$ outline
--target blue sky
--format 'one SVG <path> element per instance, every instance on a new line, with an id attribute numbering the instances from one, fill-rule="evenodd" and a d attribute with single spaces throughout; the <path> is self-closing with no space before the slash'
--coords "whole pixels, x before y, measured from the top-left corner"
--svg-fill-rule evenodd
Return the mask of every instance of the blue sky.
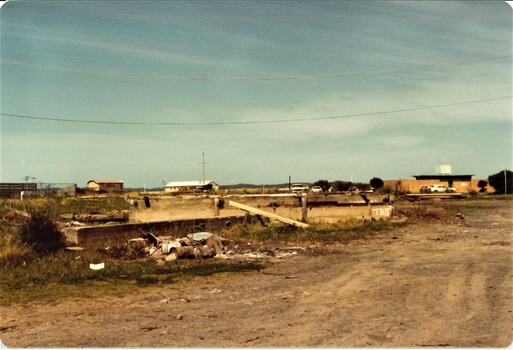
<path id="1" fill-rule="evenodd" d="M 267 184 L 291 181 L 348 180 L 368 182 L 370 178 L 394 179 L 433 173 L 438 164 L 451 164 L 453 173 L 472 174 L 482 179 L 505 168 L 512 169 L 512 8 L 504 2 L 406 1 L 244 1 L 143 1 L 8 1 L 0 10 L 1 117 L 0 124 L 1 147 L 0 182 L 20 182 L 25 175 L 43 182 L 84 184 L 91 179 L 121 179 L 129 187 L 160 186 L 164 178 L 168 181 L 201 180 L 201 154 L 205 152 L 206 177 L 221 184 L 242 183 Z"/>

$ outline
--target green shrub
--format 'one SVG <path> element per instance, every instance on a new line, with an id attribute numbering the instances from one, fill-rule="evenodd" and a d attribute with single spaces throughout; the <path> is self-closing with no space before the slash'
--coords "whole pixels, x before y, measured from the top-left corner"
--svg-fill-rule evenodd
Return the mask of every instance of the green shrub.
<path id="1" fill-rule="evenodd" d="M 20 231 L 20 240 L 30 246 L 36 253 L 45 255 L 53 253 L 60 249 L 64 248 L 64 237 L 57 226 L 56 222 L 59 216 L 59 208 L 57 202 L 48 199 L 47 201 L 38 206 L 33 207 L 28 209 L 30 216 L 23 224 Z"/>

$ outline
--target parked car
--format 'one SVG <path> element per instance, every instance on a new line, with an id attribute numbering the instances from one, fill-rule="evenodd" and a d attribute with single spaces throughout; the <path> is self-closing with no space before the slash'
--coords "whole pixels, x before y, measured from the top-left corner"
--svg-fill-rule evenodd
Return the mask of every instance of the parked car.
<path id="1" fill-rule="evenodd" d="M 440 193 L 447 192 L 447 187 L 444 186 L 440 184 L 437 184 L 429 186 L 430 191 L 433 193 Z"/>
<path id="2" fill-rule="evenodd" d="M 298 193 L 300 193 L 307 192 L 309 188 L 308 185 L 300 184 L 292 184 L 291 188 L 291 192 Z"/>
<path id="3" fill-rule="evenodd" d="M 311 188 L 311 192 L 314 193 L 322 193 L 323 191 L 322 187 L 320 186 L 314 186 Z"/>

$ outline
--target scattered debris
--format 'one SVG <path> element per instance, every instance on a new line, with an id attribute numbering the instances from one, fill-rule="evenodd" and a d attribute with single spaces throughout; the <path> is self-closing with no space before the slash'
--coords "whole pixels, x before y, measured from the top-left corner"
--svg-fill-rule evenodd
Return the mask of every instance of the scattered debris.
<path id="1" fill-rule="evenodd" d="M 210 232 L 198 232 L 179 239 L 172 237 L 158 237 L 151 233 L 145 233 L 141 237 L 128 240 L 128 248 L 133 251 L 138 250 L 144 251 L 146 256 L 158 259 L 164 259 L 164 261 L 174 261 L 180 259 L 193 259 L 212 258 L 219 254 L 224 254 L 224 248 L 223 241 L 227 241 L 226 240 Z"/>
<path id="2" fill-rule="evenodd" d="M 205 240 L 215 235 L 209 232 L 198 232 L 196 233 L 187 235 L 188 238 L 193 240 L 194 241 L 200 242 Z"/>
<path id="3" fill-rule="evenodd" d="M 65 224 L 65 227 L 75 226 L 82 227 L 87 225 L 78 221 L 70 221 L 69 223 Z"/>
<path id="4" fill-rule="evenodd" d="M 0 326 L 0 331 L 2 331 L 2 332 L 7 330 L 10 329 L 16 328 L 19 326 L 15 325 L 12 325 L 8 326 Z"/>
<path id="5" fill-rule="evenodd" d="M 104 269 L 105 265 L 104 263 L 95 264 L 91 263 L 90 262 L 90 266 L 89 264 L 90 269 L 95 270 L 99 270 Z"/>
<path id="6" fill-rule="evenodd" d="M 72 251 L 83 251 L 84 249 L 83 247 L 75 246 L 69 246 L 65 248 L 65 250 Z"/>
<path id="7" fill-rule="evenodd" d="M 186 246 L 184 247 L 175 247 L 171 248 L 170 253 L 170 254 L 166 256 L 165 260 L 168 261 L 173 261 L 179 259 L 193 259 L 198 257 L 195 251 L 195 248 L 190 246 Z"/>
<path id="8" fill-rule="evenodd" d="M 161 246 L 162 252 L 164 254 L 169 254 L 172 248 L 177 248 L 182 246 L 182 243 L 178 240 L 167 240 L 163 242 Z"/>
<path id="9" fill-rule="evenodd" d="M 300 277 L 293 275 L 289 275 L 291 276 L 285 276 L 285 279 L 295 279 Z"/>
<path id="10" fill-rule="evenodd" d="M 147 248 L 148 244 L 148 240 L 143 238 L 133 238 L 135 239 L 130 239 L 128 242 L 128 247 L 131 249 L 142 249 Z"/>
<path id="11" fill-rule="evenodd" d="M 258 337 L 248 339 L 244 341 L 240 342 L 241 343 L 247 343 L 260 339 L 260 336 L 256 336 Z"/>
<path id="12" fill-rule="evenodd" d="M 159 264 L 184 259 L 205 259 L 212 258 L 241 261 L 246 260 L 268 260 L 275 261 L 280 259 L 297 255 L 299 251 L 306 251 L 306 248 L 299 246 L 290 246 L 270 248 L 263 246 L 253 245 L 249 242 L 245 245 L 238 244 L 230 245 L 230 241 L 211 232 L 195 232 L 181 238 L 177 238 L 169 236 L 157 236 L 151 233 L 144 233 L 138 238 L 129 239 L 125 247 L 125 255 L 128 257 L 138 258 L 145 257 L 156 259 Z M 102 249 L 107 252 L 110 247 Z"/>

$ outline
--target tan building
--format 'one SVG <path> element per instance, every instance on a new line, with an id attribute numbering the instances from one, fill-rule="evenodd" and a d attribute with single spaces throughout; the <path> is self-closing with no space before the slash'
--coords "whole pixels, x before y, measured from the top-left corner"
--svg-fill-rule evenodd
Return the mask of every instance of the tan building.
<path id="1" fill-rule="evenodd" d="M 101 193 L 102 192 L 123 192 L 123 190 L 124 182 L 119 180 L 90 180 L 87 184 L 87 188 L 90 190 Z"/>
<path id="2" fill-rule="evenodd" d="M 476 191 L 480 190 L 477 184 L 481 179 L 472 179 L 472 175 L 416 175 L 415 179 L 385 180 L 384 183 L 384 187 L 389 189 L 390 191 L 398 193 L 420 193 L 420 187 L 440 184 L 447 188 L 451 187 L 455 189 L 455 192 L 463 193 L 467 193 L 473 190 Z M 487 186 L 486 191 L 489 192 L 493 192 L 493 189 Z"/>

